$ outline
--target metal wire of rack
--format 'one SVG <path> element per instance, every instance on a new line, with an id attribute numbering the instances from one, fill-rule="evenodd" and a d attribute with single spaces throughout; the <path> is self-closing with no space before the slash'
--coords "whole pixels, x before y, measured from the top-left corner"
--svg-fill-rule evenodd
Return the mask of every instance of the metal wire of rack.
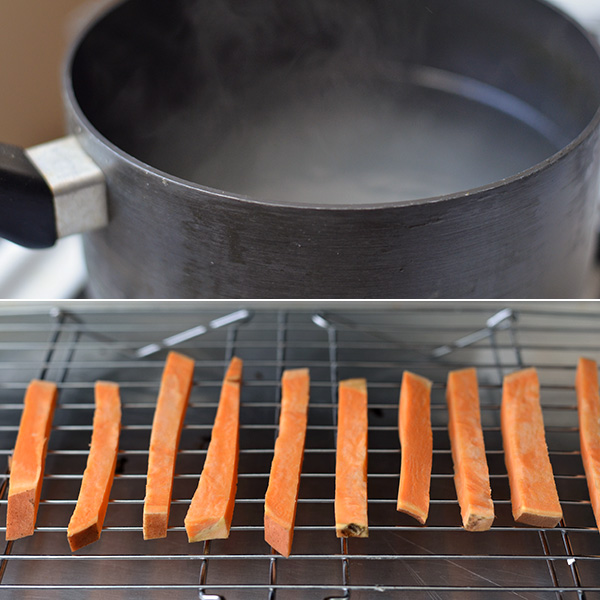
<path id="1" fill-rule="evenodd" d="M 313 598 L 510 598 L 566 600 L 600 598 L 600 537 L 593 518 L 579 451 L 574 376 L 578 356 L 600 357 L 600 306 L 583 312 L 575 305 L 432 304 L 350 309 L 342 305 L 326 313 L 294 308 L 232 312 L 228 305 L 211 309 L 186 304 L 137 308 L 110 305 L 100 310 L 78 305 L 68 310 L 5 310 L 0 317 L 0 462 L 8 458 L 15 443 L 24 390 L 32 377 L 59 381 L 59 403 L 54 420 L 35 535 L 4 545 L 0 566 L 1 598 L 163 598 Z M 527 365 L 539 368 L 547 441 L 565 517 L 554 530 L 514 525 L 499 426 L 502 375 Z M 230 539 L 189 545 L 182 522 L 202 468 L 225 366 L 234 353 L 244 359 L 238 492 Z M 272 553 L 263 538 L 262 510 L 279 415 L 280 379 L 283 369 L 306 366 L 311 370 L 311 402 L 292 557 L 286 559 Z M 141 531 L 147 452 L 154 407 L 166 350 L 172 346 L 196 359 L 195 381 L 178 454 L 169 532 L 164 540 L 143 541 Z M 467 366 L 478 367 L 485 441 L 497 518 L 490 532 L 472 533 L 462 531 L 454 487 L 444 394 L 447 371 Z M 352 377 L 366 377 L 369 385 L 369 539 L 339 540 L 334 536 L 333 507 L 337 381 Z M 118 381 L 122 388 L 123 422 L 117 471 L 101 540 L 72 555 L 65 532 L 77 495 L 87 456 L 93 412 L 93 384 L 98 378 Z M 425 528 L 395 510 L 400 456 L 397 432 L 397 408 L 400 379 L 405 368 L 433 379 L 432 408 L 434 451 L 430 515 Z M 0 533 L 5 531 L 8 472 L 0 474 Z"/>

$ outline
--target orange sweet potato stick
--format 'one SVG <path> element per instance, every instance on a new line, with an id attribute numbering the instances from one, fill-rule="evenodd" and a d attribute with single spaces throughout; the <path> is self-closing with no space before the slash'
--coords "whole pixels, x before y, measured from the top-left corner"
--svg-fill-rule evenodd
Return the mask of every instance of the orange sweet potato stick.
<path id="1" fill-rule="evenodd" d="M 397 510 L 409 514 L 424 525 L 428 516 L 430 497 L 430 486 L 433 452 L 433 446 L 430 411 L 430 393 L 432 382 L 425 378 L 405 370 L 402 381 L 399 408 L 399 435 L 401 447 L 401 470 L 397 506 Z"/>
<path id="2" fill-rule="evenodd" d="M 477 377 L 475 368 L 462 369 L 448 373 L 446 396 L 449 414 L 449 431 L 455 475 L 454 480 L 462 517 L 463 527 L 470 531 L 484 531 L 490 528 L 494 519 L 494 508 L 491 496 L 488 465 L 486 459 L 483 434 L 481 423 Z"/>
<path id="3" fill-rule="evenodd" d="M 600 529 L 600 432 L 599 428 L 600 418 L 600 402 L 597 363 L 590 359 L 580 357 L 576 374 L 576 387 L 578 406 L 581 454 L 587 480 L 590 498 L 597 525 Z"/>
<path id="4" fill-rule="evenodd" d="M 368 537 L 367 494 L 367 467 L 368 435 L 367 392 L 366 379 L 352 379 L 339 382 L 337 441 L 335 492 L 335 520 L 337 537 Z"/>
<path id="5" fill-rule="evenodd" d="M 75 551 L 96 541 L 100 538 L 116 467 L 121 419 L 121 411 L 119 387 L 116 383 L 97 381 L 95 387 L 95 397 L 96 407 L 93 420 L 93 429 L 90 450 L 77 503 L 67 528 L 67 537 L 71 550 Z"/>
<path id="6" fill-rule="evenodd" d="M 513 516 L 517 522 L 539 527 L 555 527 L 562 518 L 562 513 L 546 444 L 543 419 L 539 394 L 539 382 L 536 370 L 532 367 L 504 376 L 501 410 L 501 425 L 505 457 L 511 493 Z"/>
<path id="7" fill-rule="evenodd" d="M 279 426 L 279 434 L 276 441 L 268 486 L 265 498 L 265 509 L 264 518 L 265 540 L 277 551 L 284 556 L 290 556 L 293 537 L 301 470 L 303 459 L 309 396 L 309 369 L 284 370 L 282 381 L 282 389 L 281 412 Z"/>
<path id="8" fill-rule="evenodd" d="M 33 534 L 41 493 L 47 447 L 57 396 L 57 385 L 51 382 L 33 380 L 28 387 L 24 401 L 24 409 L 22 414 L 14 452 L 12 457 L 7 508 L 6 540 L 15 540 Z"/>
<path id="9" fill-rule="evenodd" d="M 199 483 L 185 518 L 185 527 L 190 542 L 229 537 L 230 528 L 233 515 L 237 485 L 237 475 L 239 448 L 239 416 L 242 361 L 235 356 L 231 362 L 223 382 L 219 403 L 212 431 L 211 439 Z"/>
<path id="10" fill-rule="evenodd" d="M 161 385 L 153 421 L 149 453 L 146 492 L 143 515 L 143 533 L 144 539 L 166 538 L 175 465 L 178 446 L 193 379 L 194 360 L 178 353 L 169 352 L 162 377 Z"/>

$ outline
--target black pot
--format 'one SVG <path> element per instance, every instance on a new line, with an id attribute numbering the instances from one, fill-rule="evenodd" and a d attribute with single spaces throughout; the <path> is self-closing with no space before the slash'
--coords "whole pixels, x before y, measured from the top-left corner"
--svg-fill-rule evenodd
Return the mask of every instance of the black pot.
<path id="1" fill-rule="evenodd" d="M 559 11 L 537 0 L 305 0 L 296 3 L 273 0 L 128 0 L 117 5 L 88 28 L 71 50 L 63 78 L 70 140 L 25 152 L 4 148 L 0 226 L 3 236 L 33 246 L 49 245 L 61 234 L 94 228 L 84 235 L 90 294 L 97 297 L 326 297 L 337 298 L 414 297 L 576 297 L 582 295 L 594 250 L 598 189 L 600 101 L 600 60 L 597 46 L 581 28 Z M 30 158 L 49 183 L 50 191 L 29 164 Z"/>

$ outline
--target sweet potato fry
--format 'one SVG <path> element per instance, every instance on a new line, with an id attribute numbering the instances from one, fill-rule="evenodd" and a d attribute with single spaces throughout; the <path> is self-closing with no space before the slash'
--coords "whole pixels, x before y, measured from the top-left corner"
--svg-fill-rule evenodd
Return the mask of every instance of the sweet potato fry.
<path id="1" fill-rule="evenodd" d="M 212 431 L 211 439 L 199 483 L 185 518 L 185 525 L 189 542 L 229 537 L 230 528 L 233 515 L 237 485 L 237 475 L 239 448 L 239 421 L 240 389 L 242 362 L 239 358 L 233 357 L 223 383 L 218 407 Z"/>
<path id="2" fill-rule="evenodd" d="M 600 402 L 597 363 L 593 360 L 585 358 L 580 358 L 578 364 L 576 375 L 576 387 L 578 407 L 581 455 L 586 475 L 590 498 L 597 525 L 600 529 L 600 432 L 599 428 L 600 418 Z"/>
<path id="3" fill-rule="evenodd" d="M 501 412 L 501 425 L 506 465 L 510 483 L 513 517 L 517 522 L 539 527 L 555 527 L 562 518 L 562 513 L 546 444 L 544 426 L 539 394 L 539 381 L 535 368 L 529 368 L 504 376 Z"/>
<path id="4" fill-rule="evenodd" d="M 265 510 L 264 517 L 265 539 L 274 549 L 284 556 L 290 556 L 293 537 L 298 495 L 304 450 L 309 396 L 309 369 L 285 370 L 282 379 L 282 395 L 279 434 L 276 440 L 268 487 L 265 498 Z"/>
<path id="5" fill-rule="evenodd" d="M 367 390 L 365 378 L 340 381 L 339 388 L 335 492 L 335 520 L 337 537 L 368 537 L 367 492 L 367 471 L 368 429 Z"/>
<path id="6" fill-rule="evenodd" d="M 166 538 L 171 499 L 174 471 L 178 446 L 193 379 L 194 360 L 175 352 L 169 352 L 162 378 L 161 385 L 153 421 L 149 453 L 146 492 L 143 515 L 143 539 Z"/>
<path id="7" fill-rule="evenodd" d="M 448 373 L 446 396 L 449 414 L 449 432 L 454 466 L 456 491 L 461 510 L 463 526 L 468 531 L 484 531 L 490 528 L 494 519 L 494 507 L 492 502 L 488 467 L 486 459 L 483 434 L 481 423 L 477 377 L 475 368 L 462 369 Z"/>
<path id="8" fill-rule="evenodd" d="M 401 448 L 401 470 L 397 506 L 397 510 L 409 514 L 424 525 L 428 516 L 430 497 L 430 486 L 433 452 L 433 444 L 430 411 L 430 393 L 432 382 L 421 376 L 405 371 L 402 380 L 399 411 L 399 433 Z"/>
<path id="9" fill-rule="evenodd" d="M 57 396 L 57 385 L 51 382 L 34 380 L 29 384 L 24 401 L 24 408 L 21 419 L 15 447 L 11 462 L 7 510 L 6 540 L 15 540 L 33 534 L 42 488 L 47 447 Z"/>
<path id="10" fill-rule="evenodd" d="M 100 536 L 107 508 L 115 472 L 117 458 L 121 419 L 121 412 L 119 386 L 112 382 L 98 381 L 95 386 L 95 397 L 96 407 L 93 420 L 93 429 L 90 450 L 77 503 L 68 526 L 67 535 L 71 550 L 75 551 L 98 540 Z"/>

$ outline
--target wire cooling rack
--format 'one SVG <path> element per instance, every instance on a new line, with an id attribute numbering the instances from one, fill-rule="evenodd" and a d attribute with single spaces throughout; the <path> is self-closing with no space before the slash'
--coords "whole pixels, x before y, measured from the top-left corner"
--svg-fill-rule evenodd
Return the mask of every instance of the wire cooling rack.
<path id="1" fill-rule="evenodd" d="M 344 308 L 235 311 L 231 305 L 108 305 L 101 312 L 77 303 L 67 310 L 26 307 L 0 311 L 0 535 L 5 531 L 8 474 L 4 470 L 15 442 L 25 388 L 32 377 L 59 382 L 59 402 L 54 420 L 35 535 L 12 543 L 1 542 L 4 554 L 0 561 L 0 598 L 196 598 L 213 599 L 352 598 L 459 598 L 600 599 L 600 535 L 595 527 L 579 451 L 574 375 L 579 355 L 600 359 L 600 308 L 573 304 L 547 305 L 429 304 L 365 305 L 364 310 Z M 498 420 L 502 376 L 529 364 L 539 369 L 548 445 L 565 519 L 552 530 L 514 525 Z M 241 417 L 239 483 L 230 539 L 189 545 L 182 523 L 201 471 L 226 365 L 233 354 L 244 359 Z M 279 417 L 280 379 L 283 369 L 305 366 L 311 369 L 311 402 L 292 556 L 287 559 L 273 554 L 263 538 L 263 504 Z M 148 445 L 153 413 L 166 351 L 172 346 L 196 359 L 195 379 L 178 455 L 168 538 L 143 542 L 141 527 Z M 454 487 L 445 402 L 445 383 L 448 370 L 469 366 L 478 367 L 485 441 L 497 518 L 489 532 L 473 533 L 463 531 Z M 337 381 L 352 377 L 367 377 L 369 395 L 369 539 L 338 540 L 335 535 L 333 508 Z M 124 417 L 118 465 L 101 540 L 72 555 L 65 530 L 75 504 L 87 456 L 93 413 L 93 386 L 97 378 L 120 382 Z M 397 425 L 399 386 L 404 368 L 433 379 L 432 416 L 434 451 L 430 515 L 425 528 L 395 510 L 400 460 Z"/>

